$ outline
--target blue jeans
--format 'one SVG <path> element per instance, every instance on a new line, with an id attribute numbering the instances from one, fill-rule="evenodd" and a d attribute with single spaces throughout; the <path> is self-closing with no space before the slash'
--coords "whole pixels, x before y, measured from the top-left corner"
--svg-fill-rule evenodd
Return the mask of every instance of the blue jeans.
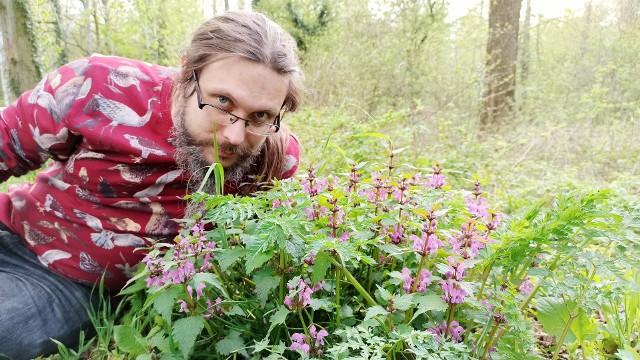
<path id="1" fill-rule="evenodd" d="M 0 224 L 0 359 L 30 359 L 42 355 L 48 355 L 57 352 L 57 345 L 50 339 L 56 339 L 71 348 L 77 344 L 81 330 L 92 329 L 88 309 L 97 298 L 90 287 L 74 282 L 55 273 L 42 265 L 35 254 L 27 249 L 20 237 L 8 230 L 4 225 Z"/>

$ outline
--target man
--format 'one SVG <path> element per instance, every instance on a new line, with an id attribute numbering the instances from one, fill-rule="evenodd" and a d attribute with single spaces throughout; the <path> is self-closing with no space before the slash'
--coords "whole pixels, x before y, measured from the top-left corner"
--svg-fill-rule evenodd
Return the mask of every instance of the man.
<path id="1" fill-rule="evenodd" d="M 297 168 L 299 153 L 298 140 L 280 123 L 283 111 L 294 111 L 298 107 L 302 89 L 302 77 L 294 40 L 278 25 L 256 12 L 230 12 L 205 22 L 194 34 L 190 44 L 182 55 L 180 69 L 172 69 L 123 58 L 95 56 L 75 61 L 59 68 L 1 113 L 0 132 L 0 182 L 38 168 L 48 160 L 53 159 L 36 177 L 34 183 L 11 187 L 8 193 L 0 195 L 0 353 L 17 360 L 56 352 L 51 337 L 71 346 L 77 341 L 80 331 L 90 326 L 87 314 L 92 285 L 103 276 L 107 287 L 115 291 L 121 288 L 145 252 L 134 250 L 157 241 L 172 239 L 179 231 L 175 219 L 184 217 L 186 204 L 182 197 L 205 181 L 206 167 L 219 159 L 226 173 L 225 192 L 243 194 L 254 192 L 271 179 L 291 177 Z M 214 189 L 212 181 L 208 179 L 205 189 Z M 217 155 L 214 149 L 214 138 L 217 142 Z"/>

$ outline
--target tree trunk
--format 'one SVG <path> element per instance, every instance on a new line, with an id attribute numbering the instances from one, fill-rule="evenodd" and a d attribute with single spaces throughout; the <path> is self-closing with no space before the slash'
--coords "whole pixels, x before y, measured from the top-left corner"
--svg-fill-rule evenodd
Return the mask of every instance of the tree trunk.
<path id="1" fill-rule="evenodd" d="M 480 130 L 482 134 L 497 128 L 512 118 L 515 100 L 516 73 L 519 21 L 521 4 L 521 0 L 491 0 L 489 14 L 489 33 L 487 45 L 487 59 L 485 73 L 484 105 L 480 114 Z"/>
<path id="2" fill-rule="evenodd" d="M 5 107 L 9 105 L 10 101 L 10 93 L 8 85 L 8 80 L 6 76 L 5 65 L 4 51 L 0 51 L 0 76 L 2 95 L 3 102 L 1 106 Z M 3 48 L 2 34 L 0 34 L 0 49 Z"/>
<path id="3" fill-rule="evenodd" d="M 224 0 L 224 7 L 225 11 L 229 11 L 230 9 L 229 1 L 228 0 Z"/>
<path id="4" fill-rule="evenodd" d="M 10 98 L 14 99 L 27 90 L 33 88 L 37 83 L 40 78 L 40 67 L 37 62 L 35 56 L 36 50 L 35 41 L 35 37 L 31 30 L 29 14 L 26 1 L 20 0 L 2 0 L 0 3 L 0 30 L 2 31 L 3 43 L 3 48 L 6 74 Z"/>
<path id="5" fill-rule="evenodd" d="M 519 87 L 522 89 L 519 107 L 521 109 L 526 104 L 527 92 L 526 85 L 529 73 L 530 53 L 530 40 L 531 18 L 531 0 L 526 0 L 526 9 L 522 32 L 521 54 L 520 59 L 520 83 Z"/>

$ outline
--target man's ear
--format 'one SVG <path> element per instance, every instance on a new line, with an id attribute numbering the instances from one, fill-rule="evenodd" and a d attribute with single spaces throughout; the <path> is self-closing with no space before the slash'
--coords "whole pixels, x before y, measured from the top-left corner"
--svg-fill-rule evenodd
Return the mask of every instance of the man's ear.
<path id="1" fill-rule="evenodd" d="M 181 66 L 184 65 L 185 60 L 185 56 L 183 55 L 181 55 L 180 58 L 180 64 Z"/>

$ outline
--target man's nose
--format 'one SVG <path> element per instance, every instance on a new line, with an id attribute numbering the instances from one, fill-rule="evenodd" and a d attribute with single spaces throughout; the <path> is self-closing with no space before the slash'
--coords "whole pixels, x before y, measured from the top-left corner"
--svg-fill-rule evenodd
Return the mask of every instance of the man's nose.
<path id="1" fill-rule="evenodd" d="M 239 118 L 235 123 L 224 126 L 222 134 L 225 139 L 232 145 L 241 145 L 244 141 L 246 134 L 246 128 L 245 121 Z"/>

